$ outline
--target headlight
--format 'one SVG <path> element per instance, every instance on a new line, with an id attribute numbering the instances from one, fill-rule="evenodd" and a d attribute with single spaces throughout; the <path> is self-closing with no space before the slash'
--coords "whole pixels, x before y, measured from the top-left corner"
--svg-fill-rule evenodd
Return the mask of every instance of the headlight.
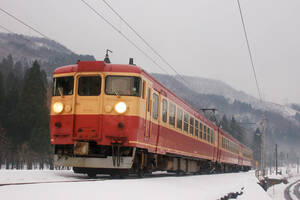
<path id="1" fill-rule="evenodd" d="M 59 102 L 55 102 L 57 103 L 54 103 L 53 107 L 53 111 L 58 114 L 62 112 L 64 107 L 63 103 Z"/>
<path id="2" fill-rule="evenodd" d="M 115 111 L 120 114 L 124 113 L 127 109 L 127 107 L 126 103 L 122 102 L 120 102 L 116 104 L 115 107 Z"/>

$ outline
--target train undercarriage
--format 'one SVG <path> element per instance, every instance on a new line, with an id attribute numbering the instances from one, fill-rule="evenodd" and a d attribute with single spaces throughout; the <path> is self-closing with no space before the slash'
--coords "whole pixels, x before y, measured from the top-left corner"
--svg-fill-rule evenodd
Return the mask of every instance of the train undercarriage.
<path id="1" fill-rule="evenodd" d="M 84 142 L 73 145 L 56 145 L 55 147 L 54 164 L 60 166 L 68 166 L 73 167 L 74 172 L 86 174 L 90 177 L 94 177 L 98 174 L 109 174 L 112 176 L 126 176 L 130 174 L 135 174 L 141 177 L 147 174 L 150 174 L 155 171 L 165 171 L 175 173 L 178 175 L 191 174 L 205 174 L 216 173 L 231 172 L 246 171 L 250 170 L 250 167 L 244 167 L 230 164 L 213 162 L 209 160 L 187 157 L 171 154 L 161 155 L 153 153 L 149 153 L 147 150 L 134 147 L 125 147 L 118 144 L 114 144 L 111 146 L 100 146 L 90 142 Z M 85 144 L 89 146 L 85 148 Z"/>

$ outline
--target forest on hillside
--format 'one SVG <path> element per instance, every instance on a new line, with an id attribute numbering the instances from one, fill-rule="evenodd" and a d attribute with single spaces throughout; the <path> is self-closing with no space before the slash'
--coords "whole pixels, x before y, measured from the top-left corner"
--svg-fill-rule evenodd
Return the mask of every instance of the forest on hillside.
<path id="1" fill-rule="evenodd" d="M 8 57 L 4 58 L 0 64 L 0 166 L 5 163 L 7 168 L 13 168 L 20 169 L 25 166 L 29 169 L 31 169 L 38 164 L 42 167 L 46 164 L 52 165 L 52 160 L 51 156 L 52 150 L 49 137 L 49 105 L 48 101 L 49 97 L 49 85 L 46 78 L 46 73 L 41 68 L 40 64 L 36 61 L 31 64 L 33 65 L 24 65 L 19 62 L 14 62 L 12 57 L 10 54 Z"/>

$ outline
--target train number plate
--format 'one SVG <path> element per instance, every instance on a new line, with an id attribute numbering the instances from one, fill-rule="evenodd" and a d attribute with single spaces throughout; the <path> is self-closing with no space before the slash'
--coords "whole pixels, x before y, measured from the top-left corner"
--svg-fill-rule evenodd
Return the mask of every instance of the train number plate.
<path id="1" fill-rule="evenodd" d="M 77 155 L 88 155 L 89 147 L 89 143 L 87 142 L 81 142 L 75 141 L 74 144 L 74 154 Z"/>

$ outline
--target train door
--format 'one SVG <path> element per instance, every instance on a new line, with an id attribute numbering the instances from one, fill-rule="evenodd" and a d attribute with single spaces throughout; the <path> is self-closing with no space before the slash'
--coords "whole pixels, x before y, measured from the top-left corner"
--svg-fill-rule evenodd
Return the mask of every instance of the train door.
<path id="1" fill-rule="evenodd" d="M 219 160 L 218 159 L 218 130 L 214 130 L 215 135 L 214 136 L 215 143 L 214 148 L 214 155 L 213 156 L 215 161 Z"/>
<path id="2" fill-rule="evenodd" d="M 151 134 L 151 108 L 152 108 L 151 104 L 152 100 L 151 95 L 151 89 L 148 84 L 148 86 L 144 88 L 148 88 L 146 90 L 146 106 L 145 110 L 146 108 L 145 115 L 145 140 L 148 140 Z"/>
<path id="3" fill-rule="evenodd" d="M 96 140 L 101 138 L 101 123 L 100 116 L 101 102 L 102 104 L 101 97 L 101 92 L 102 78 L 100 74 L 86 74 L 84 75 L 77 75 L 75 78 L 77 87 L 76 88 L 76 92 L 74 106 L 74 128 L 73 135 L 74 139 L 79 139 L 83 140 L 90 139 Z"/>

